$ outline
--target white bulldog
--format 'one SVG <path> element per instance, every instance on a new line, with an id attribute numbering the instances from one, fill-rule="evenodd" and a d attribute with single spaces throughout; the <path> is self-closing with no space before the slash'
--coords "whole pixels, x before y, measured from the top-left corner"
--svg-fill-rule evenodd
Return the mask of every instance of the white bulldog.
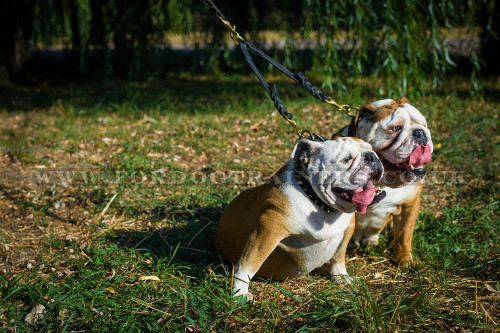
<path id="1" fill-rule="evenodd" d="M 233 200 L 222 215 L 216 234 L 216 246 L 219 253 L 235 264 L 233 291 L 235 295 L 243 295 L 248 299 L 254 298 L 248 291 L 250 280 L 254 275 L 281 280 L 302 275 L 324 265 L 329 273 L 337 278 L 348 277 L 345 265 L 345 250 L 354 229 L 353 212 L 365 212 L 368 205 L 374 205 L 382 199 L 385 194 L 374 186 L 372 180 L 379 181 L 383 174 L 382 163 L 371 149 L 370 145 L 356 138 L 340 138 L 333 141 L 317 142 L 306 140 L 300 140 L 295 147 L 290 161 L 272 178 L 272 182 L 244 191 Z"/>
<path id="2" fill-rule="evenodd" d="M 386 198 L 377 208 L 369 210 L 365 215 L 355 214 L 355 229 L 351 246 L 356 247 L 360 245 L 371 246 L 378 244 L 379 234 L 392 221 L 394 238 L 393 242 L 395 259 L 398 264 L 407 264 L 412 260 L 411 247 L 414 227 L 420 208 L 420 195 L 426 171 L 423 166 L 431 161 L 431 156 L 433 149 L 431 134 L 427 126 L 425 117 L 404 97 L 396 100 L 390 99 L 380 100 L 366 105 L 360 108 L 350 125 L 344 128 L 340 133 L 344 135 L 355 136 L 369 143 L 380 158 L 384 166 L 385 176 L 377 185 L 387 193 Z"/>

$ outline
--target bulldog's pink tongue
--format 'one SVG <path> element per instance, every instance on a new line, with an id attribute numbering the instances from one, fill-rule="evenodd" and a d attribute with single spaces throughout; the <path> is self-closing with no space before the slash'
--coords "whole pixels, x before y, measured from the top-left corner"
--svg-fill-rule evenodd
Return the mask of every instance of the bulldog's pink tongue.
<path id="1" fill-rule="evenodd" d="M 354 203 L 356 211 L 361 214 L 365 214 L 367 210 L 367 206 L 371 204 L 375 196 L 375 194 L 378 190 L 370 180 L 365 186 L 354 190 L 355 195 L 353 196 L 352 201 Z"/>
<path id="2" fill-rule="evenodd" d="M 431 159 L 431 149 L 429 145 L 420 145 L 415 148 L 415 149 L 411 154 L 409 160 L 409 165 L 415 167 L 417 167 L 430 163 Z"/>

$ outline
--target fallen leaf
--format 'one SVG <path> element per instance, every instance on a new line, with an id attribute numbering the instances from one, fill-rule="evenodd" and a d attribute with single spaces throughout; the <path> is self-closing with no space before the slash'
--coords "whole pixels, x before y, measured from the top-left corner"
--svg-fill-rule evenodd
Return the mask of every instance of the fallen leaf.
<path id="1" fill-rule="evenodd" d="M 43 313 L 45 312 L 45 308 L 43 305 L 39 304 L 32 309 L 30 313 L 27 314 L 24 319 L 25 322 L 31 325 L 31 324 L 36 323 L 42 319 L 43 317 Z"/>
<path id="2" fill-rule="evenodd" d="M 150 280 L 155 281 L 160 281 L 159 277 L 155 276 L 143 276 L 139 278 L 139 281 L 146 281 Z"/>
<path id="3" fill-rule="evenodd" d="M 116 292 L 112 287 L 108 287 L 103 290 L 108 291 L 108 293 L 112 294 L 116 294 Z"/>
<path id="4" fill-rule="evenodd" d="M 485 286 L 488 291 L 495 293 L 497 292 L 492 286 L 487 283 L 484 283 Z"/>

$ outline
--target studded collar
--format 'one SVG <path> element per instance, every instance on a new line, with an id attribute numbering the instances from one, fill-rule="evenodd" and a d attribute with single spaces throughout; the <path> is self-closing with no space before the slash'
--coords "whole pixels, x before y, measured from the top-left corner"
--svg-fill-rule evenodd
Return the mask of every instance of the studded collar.
<path id="1" fill-rule="evenodd" d="M 312 202 L 328 213 L 336 213 L 337 211 L 336 209 L 330 206 L 323 201 L 316 193 L 312 187 L 311 183 L 307 179 L 304 175 L 306 175 L 303 164 L 297 159 L 294 159 L 293 162 L 294 171 L 294 175 L 299 185 L 306 195 L 309 197 Z"/>

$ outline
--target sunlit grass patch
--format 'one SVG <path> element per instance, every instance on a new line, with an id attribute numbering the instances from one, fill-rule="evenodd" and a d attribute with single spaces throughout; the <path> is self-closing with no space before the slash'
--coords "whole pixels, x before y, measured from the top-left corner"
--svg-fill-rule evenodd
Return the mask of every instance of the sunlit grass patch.
<path id="1" fill-rule="evenodd" d="M 222 261 L 213 246 L 216 225 L 225 207 L 240 190 L 265 182 L 289 157 L 296 138 L 294 132 L 277 113 L 253 78 L 229 77 L 220 80 L 183 77 L 177 83 L 64 84 L 40 88 L 12 87 L 0 92 L 0 144 L 2 151 L 0 159 L 0 323 L 11 330 L 52 331 L 253 331 L 459 331 L 494 331 L 499 323 L 498 178 L 498 134 L 497 95 L 487 95 L 482 102 L 455 93 L 411 100 L 427 117 L 437 148 L 429 170 L 438 174 L 424 189 L 423 203 L 414 238 L 414 256 L 420 263 L 413 268 L 399 270 L 391 264 L 391 232 L 385 232 L 377 248 L 351 253 L 346 266 L 357 282 L 350 286 L 338 286 L 328 277 L 315 274 L 286 282 L 254 280 L 252 288 L 257 304 L 233 303 L 229 289 L 231 268 Z M 348 123 L 349 119 L 310 98 L 294 85 L 282 83 L 282 99 L 302 127 L 327 136 Z M 369 88 L 361 95 L 356 91 L 345 102 L 358 105 L 375 98 Z M 36 323 L 26 323 L 25 316 L 40 303 L 46 310 Z"/>

